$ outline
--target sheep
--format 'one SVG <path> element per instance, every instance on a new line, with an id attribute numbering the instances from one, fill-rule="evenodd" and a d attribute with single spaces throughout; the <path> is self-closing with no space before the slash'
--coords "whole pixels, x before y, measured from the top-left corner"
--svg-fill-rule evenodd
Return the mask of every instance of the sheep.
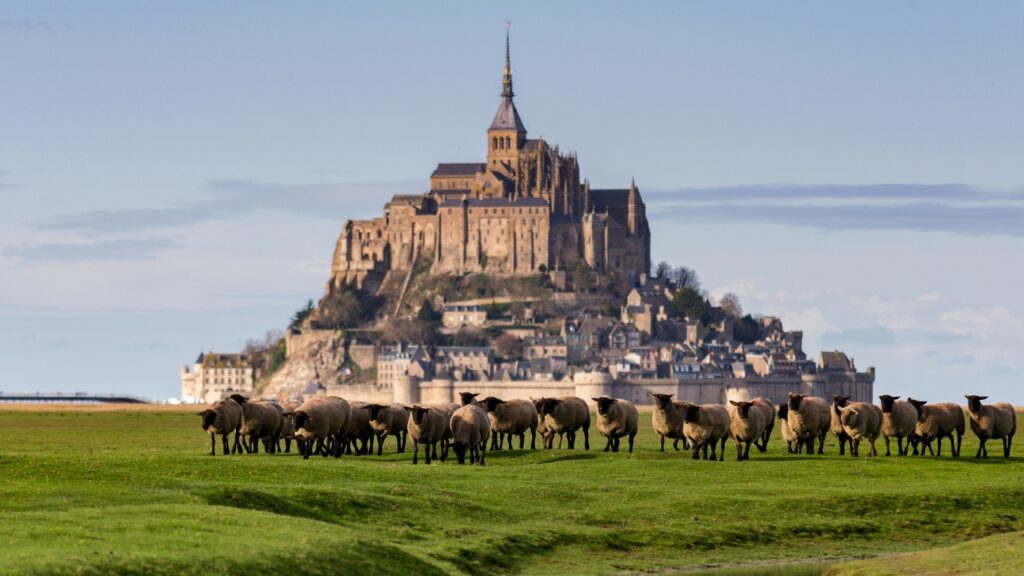
<path id="1" fill-rule="evenodd" d="M 910 439 L 914 432 L 918 417 L 917 408 L 905 401 L 896 401 L 901 397 L 888 395 L 879 395 L 883 415 L 881 432 L 885 440 L 887 457 L 891 455 L 890 444 L 890 438 L 897 438 L 898 455 L 906 456 L 911 444 Z M 907 445 L 903 445 L 903 439 L 907 439 Z"/>
<path id="2" fill-rule="evenodd" d="M 849 436 L 851 444 L 850 448 L 851 456 L 855 457 L 859 456 L 859 446 L 862 439 L 866 439 L 871 445 L 869 456 L 877 456 L 875 442 L 881 431 L 883 416 L 880 408 L 870 403 L 860 402 L 854 402 L 840 409 L 840 419 L 845 433 Z"/>
<path id="3" fill-rule="evenodd" d="M 280 407 L 264 400 L 249 401 L 239 394 L 234 394 L 230 397 L 241 406 L 243 415 L 240 430 L 240 435 L 247 438 L 245 445 L 247 453 L 255 454 L 259 452 L 259 444 L 261 439 L 268 438 L 267 453 L 274 453 L 279 435 L 283 427 L 283 412 Z"/>
<path id="4" fill-rule="evenodd" d="M 589 441 L 590 413 L 588 405 L 582 399 L 572 396 L 557 398 L 541 398 L 539 412 L 544 419 L 549 435 L 546 441 L 546 448 L 551 449 L 553 445 L 553 438 L 555 434 L 559 434 L 559 448 L 561 448 L 561 441 L 563 434 L 568 442 L 568 449 L 574 450 L 577 430 L 583 430 L 585 450 L 589 451 L 590 447 Z"/>
<path id="5" fill-rule="evenodd" d="M 320 446 L 325 442 L 330 442 L 334 445 L 327 449 L 336 457 L 341 457 L 341 435 L 347 432 L 349 421 L 352 417 L 352 407 L 344 398 L 332 397 L 315 397 L 306 401 L 293 412 L 297 438 L 302 440 L 303 450 L 303 459 L 308 459 L 312 453 L 315 441 Z M 327 452 L 322 453 L 326 456 Z"/>
<path id="6" fill-rule="evenodd" d="M 629 452 L 633 453 L 635 437 L 637 433 L 639 416 L 636 407 L 630 401 L 603 396 L 591 399 L 597 403 L 597 418 L 596 427 L 599 432 L 607 438 L 607 443 L 604 451 L 619 452 L 621 437 L 628 437 L 629 443 Z"/>
<path id="7" fill-rule="evenodd" d="M 760 407 L 752 401 L 730 401 L 731 408 L 730 413 L 730 433 L 736 445 L 737 451 L 737 461 L 749 460 L 749 450 L 752 443 L 756 444 L 763 437 L 766 426 L 766 421 L 764 413 Z"/>
<path id="8" fill-rule="evenodd" d="M 780 427 L 781 436 L 787 445 L 787 451 L 791 454 L 796 453 L 799 439 L 788 423 L 788 419 L 789 407 L 788 403 L 782 403 L 777 407 L 778 418 L 781 422 Z"/>
<path id="9" fill-rule="evenodd" d="M 825 438 L 830 428 L 831 422 L 829 405 L 821 398 L 805 394 L 789 393 L 788 424 L 797 437 L 797 454 L 805 447 L 808 454 L 814 454 L 814 439 L 818 440 L 818 454 L 824 454 L 823 449 Z"/>
<path id="10" fill-rule="evenodd" d="M 413 464 L 418 464 L 419 445 L 424 444 L 426 464 L 430 464 L 433 450 L 433 459 L 437 458 L 436 444 L 445 443 L 450 436 L 450 419 L 455 410 L 448 411 L 452 405 L 426 404 L 428 405 L 416 405 L 405 408 L 409 414 L 407 425 L 408 437 L 412 438 L 414 445 L 414 451 Z M 440 461 L 444 462 L 447 455 L 447 449 L 443 447 Z"/>
<path id="11" fill-rule="evenodd" d="M 481 466 L 485 464 L 485 459 L 490 429 L 490 420 L 485 410 L 479 404 L 467 404 L 455 411 L 450 420 L 450 426 L 452 433 L 452 443 L 459 465 L 464 464 L 466 455 L 468 450 L 471 465 L 478 462 Z"/>
<path id="12" fill-rule="evenodd" d="M 724 447 L 730 431 L 730 421 L 728 411 L 725 406 L 718 404 L 710 404 L 700 405 L 685 403 L 679 403 L 683 408 L 684 433 L 690 443 L 693 459 L 708 459 L 708 446 L 711 450 L 711 459 L 724 460 Z M 720 442 L 720 455 L 716 458 L 716 445 Z"/>
<path id="13" fill-rule="evenodd" d="M 355 401 L 350 403 L 351 409 L 351 415 L 341 437 L 341 448 L 345 454 L 365 455 L 372 454 L 375 435 L 375 431 L 371 424 L 371 412 L 367 403 Z"/>
<path id="14" fill-rule="evenodd" d="M 461 405 L 478 404 L 476 397 L 479 396 L 479 393 L 464 392 L 460 392 Z"/>
<path id="15" fill-rule="evenodd" d="M 383 441 L 389 434 L 396 437 L 397 453 L 404 453 L 407 441 L 407 429 L 409 414 L 402 404 L 394 403 L 387 406 L 379 404 L 370 404 L 366 406 L 369 412 L 369 421 L 377 440 L 377 456 L 382 455 Z"/>
<path id="16" fill-rule="evenodd" d="M 845 448 L 848 441 L 852 444 L 851 439 L 845 430 L 841 421 L 841 409 L 846 406 L 851 396 L 832 395 L 833 401 L 830 412 L 830 422 L 829 431 L 838 439 L 839 445 L 839 452 L 840 456 L 845 455 Z"/>
<path id="17" fill-rule="evenodd" d="M 665 452 L 665 439 L 670 438 L 674 440 L 673 447 L 676 451 L 680 450 L 678 441 L 683 440 L 685 450 L 690 448 L 683 433 L 682 411 L 671 401 L 672 394 L 649 393 L 654 400 L 655 406 L 652 415 L 652 426 L 654 430 L 661 438 L 660 451 Z"/>
<path id="18" fill-rule="evenodd" d="M 963 411 L 959 405 L 952 403 L 939 403 L 926 406 L 927 402 L 908 398 L 908 402 L 918 410 L 918 418 L 914 434 L 923 445 L 920 455 L 924 455 L 925 447 L 932 454 L 931 441 L 938 440 L 937 456 L 941 456 L 942 438 L 949 438 L 953 457 L 959 457 L 962 438 L 965 431 L 965 421 Z"/>
<path id="19" fill-rule="evenodd" d="M 492 396 L 484 399 L 481 404 L 488 414 L 491 423 L 492 439 L 492 450 L 501 448 L 501 435 L 506 433 L 508 440 L 508 449 L 513 449 L 512 437 L 518 435 L 520 442 L 519 447 L 520 451 L 524 448 L 526 431 L 529 430 L 531 434 L 531 451 L 536 449 L 536 435 L 539 416 L 534 403 L 528 400 L 516 399 L 505 401 Z"/>
<path id="20" fill-rule="evenodd" d="M 1012 439 L 1015 434 L 1017 422 L 1016 412 L 1012 405 L 1005 403 L 995 403 L 988 405 L 982 405 L 981 401 L 987 399 L 987 396 L 967 395 L 968 405 L 972 430 L 978 438 L 980 443 L 976 458 L 987 457 L 986 441 L 990 439 L 1002 439 L 1004 457 L 1009 458 L 1011 450 Z"/>
<path id="21" fill-rule="evenodd" d="M 765 453 L 774 428 L 775 416 L 776 409 L 774 404 L 767 398 L 759 397 L 751 400 L 751 403 L 762 412 L 765 423 L 765 428 L 759 443 L 755 441 L 754 445 L 760 453 Z"/>
<path id="22" fill-rule="evenodd" d="M 233 430 L 235 434 L 234 442 L 231 448 L 231 453 L 241 452 L 240 437 L 239 429 L 242 421 L 242 410 L 240 405 L 234 400 L 230 398 L 213 403 L 209 408 L 197 413 L 202 417 L 202 429 L 209 434 L 211 442 L 211 456 L 215 456 L 216 440 L 216 435 L 222 435 L 223 455 L 229 455 L 228 436 Z"/>

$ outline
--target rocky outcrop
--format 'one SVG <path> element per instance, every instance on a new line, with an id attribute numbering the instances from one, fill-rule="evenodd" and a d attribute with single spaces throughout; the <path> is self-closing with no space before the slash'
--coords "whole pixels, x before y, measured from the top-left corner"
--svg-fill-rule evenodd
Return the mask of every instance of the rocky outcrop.
<path id="1" fill-rule="evenodd" d="M 312 384 L 319 383 L 326 387 L 337 383 L 342 373 L 342 366 L 345 360 L 345 352 L 344 341 L 337 331 L 329 331 L 323 330 L 304 334 L 301 346 L 295 346 L 285 363 L 272 375 L 262 392 L 262 396 L 282 400 L 298 397 Z"/>

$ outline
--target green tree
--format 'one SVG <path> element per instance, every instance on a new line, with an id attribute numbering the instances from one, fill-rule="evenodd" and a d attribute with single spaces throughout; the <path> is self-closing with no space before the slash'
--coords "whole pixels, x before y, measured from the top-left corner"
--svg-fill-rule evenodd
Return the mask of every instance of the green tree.
<path id="1" fill-rule="evenodd" d="M 600 312 L 602 316 L 611 317 L 615 316 L 614 310 L 611 303 L 607 302 L 602 305 Z"/>
<path id="2" fill-rule="evenodd" d="M 423 322 L 437 322 L 440 318 L 440 314 L 435 311 L 429 299 L 424 299 L 417 315 L 417 319 Z"/>
<path id="3" fill-rule="evenodd" d="M 313 300 L 309 299 L 305 307 L 298 309 L 293 315 L 290 322 L 289 327 L 293 329 L 298 329 L 306 318 L 313 312 L 315 308 Z"/>
<path id="4" fill-rule="evenodd" d="M 697 290 L 691 287 L 684 286 L 676 291 L 673 298 L 673 303 L 677 310 L 690 319 L 700 319 L 706 323 L 710 312 L 710 305 L 704 296 Z"/>
<path id="5" fill-rule="evenodd" d="M 590 291 L 590 269 L 586 262 L 582 261 L 576 265 L 573 275 L 573 284 L 577 293 L 585 293 Z"/>

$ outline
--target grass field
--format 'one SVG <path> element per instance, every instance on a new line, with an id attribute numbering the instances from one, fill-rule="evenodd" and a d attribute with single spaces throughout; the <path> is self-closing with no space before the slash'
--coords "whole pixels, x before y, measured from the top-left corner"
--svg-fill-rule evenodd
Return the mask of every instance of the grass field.
<path id="1" fill-rule="evenodd" d="M 725 462 L 698 462 L 676 452 L 660 453 L 645 414 L 636 454 L 573 451 L 524 451 L 489 453 L 486 467 L 410 464 L 411 455 L 397 455 L 390 440 L 384 457 L 301 460 L 297 455 L 207 456 L 209 441 L 191 412 L 0 411 L 0 573 L 156 574 L 569 574 L 671 573 L 677 571 L 724 574 L 897 574 L 912 566 L 933 566 L 947 573 L 969 573 L 1001 550 L 1013 549 L 1021 561 L 1024 523 L 1024 449 L 1018 444 L 1011 459 L 974 460 L 975 439 L 968 431 L 961 458 L 839 458 L 834 444 L 826 445 L 826 457 L 788 456 L 777 438 L 766 453 L 738 463 L 730 445 Z M 845 562 L 850 559 L 893 554 L 882 561 Z"/>

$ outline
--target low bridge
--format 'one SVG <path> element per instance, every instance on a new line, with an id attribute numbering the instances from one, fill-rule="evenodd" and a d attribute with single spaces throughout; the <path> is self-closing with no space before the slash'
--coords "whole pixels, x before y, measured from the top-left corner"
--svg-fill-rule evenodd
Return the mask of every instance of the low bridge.
<path id="1" fill-rule="evenodd" d="M 96 404 L 119 403 L 126 403 L 143 404 L 150 403 L 148 399 L 130 395 L 100 395 L 82 392 L 72 393 L 58 393 L 40 393 L 8 394 L 0 393 L 0 403 L 38 403 L 42 404 L 59 403 Z"/>

